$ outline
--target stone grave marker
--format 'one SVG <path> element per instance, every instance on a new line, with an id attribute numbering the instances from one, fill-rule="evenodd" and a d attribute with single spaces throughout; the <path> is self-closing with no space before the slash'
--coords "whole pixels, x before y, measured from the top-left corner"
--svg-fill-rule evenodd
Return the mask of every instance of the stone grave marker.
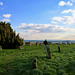
<path id="1" fill-rule="evenodd" d="M 39 43 L 39 46 L 42 46 L 42 43 Z"/>
<path id="2" fill-rule="evenodd" d="M 36 69 L 37 67 L 37 58 L 34 58 L 33 63 L 33 69 Z"/>
<path id="3" fill-rule="evenodd" d="M 49 45 L 46 45 L 45 47 L 47 56 L 50 60 L 51 58 L 51 57 Z"/>
<path id="4" fill-rule="evenodd" d="M 38 44 L 40 43 L 36 42 L 36 46 L 38 46 Z"/>
<path id="5" fill-rule="evenodd" d="M 58 46 L 58 52 L 60 52 L 60 46 Z"/>
<path id="6" fill-rule="evenodd" d="M 0 50 L 2 50 L 2 46 L 0 46 Z"/>
<path id="7" fill-rule="evenodd" d="M 70 47 L 70 42 L 67 41 L 67 43 Z"/>

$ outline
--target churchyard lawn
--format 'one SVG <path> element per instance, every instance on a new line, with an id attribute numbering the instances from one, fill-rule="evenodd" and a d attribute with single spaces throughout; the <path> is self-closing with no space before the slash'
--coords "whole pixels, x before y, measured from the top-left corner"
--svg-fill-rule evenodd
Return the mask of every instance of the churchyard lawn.
<path id="1" fill-rule="evenodd" d="M 58 51 L 58 44 L 55 45 L 54 43 L 53 45 L 48 46 L 50 47 L 51 57 L 51 59 L 48 59 L 46 56 L 45 46 L 43 45 L 41 46 L 37 45 L 39 46 L 34 45 L 28 46 L 24 46 L 24 49 L 20 50 L 21 49 L 6 49 L 0 50 L 0 75 L 75 75 L 75 44 L 71 44 L 70 46 L 66 44 L 61 44 L 59 45 L 60 47 L 60 52 Z M 34 58 L 37 58 L 37 68 L 35 69 L 33 69 L 33 65 L 34 61 L 33 63 Z"/>

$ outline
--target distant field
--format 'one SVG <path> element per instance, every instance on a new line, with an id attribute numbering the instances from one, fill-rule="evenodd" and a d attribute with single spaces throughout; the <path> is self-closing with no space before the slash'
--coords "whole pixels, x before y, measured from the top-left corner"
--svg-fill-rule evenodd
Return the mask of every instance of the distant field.
<path id="1" fill-rule="evenodd" d="M 33 45 L 31 46 L 24 46 L 24 49 L 23 50 L 15 49 L 8 49 L 0 50 L 0 75 L 75 75 L 75 44 L 69 46 L 65 44 L 66 45 L 59 45 L 61 49 L 61 51 L 59 54 L 58 49 L 58 45 L 50 45 L 51 57 L 51 59 L 47 59 L 46 56 L 46 52 L 44 48 L 44 45 L 40 46 Z M 38 68 L 37 69 L 33 69 L 33 59 L 36 57 L 38 61 L 37 60 L 38 66 L 37 64 Z"/>

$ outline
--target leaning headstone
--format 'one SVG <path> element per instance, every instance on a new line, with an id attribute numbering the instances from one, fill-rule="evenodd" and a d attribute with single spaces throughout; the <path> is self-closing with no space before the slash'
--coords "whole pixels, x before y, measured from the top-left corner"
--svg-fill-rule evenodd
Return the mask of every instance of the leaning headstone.
<path id="1" fill-rule="evenodd" d="M 60 52 L 60 46 L 58 46 L 58 52 Z"/>
<path id="2" fill-rule="evenodd" d="M 0 46 L 0 50 L 2 50 L 2 46 Z"/>
<path id="3" fill-rule="evenodd" d="M 37 58 L 34 58 L 33 67 L 33 69 L 36 69 L 37 67 Z"/>
<path id="4" fill-rule="evenodd" d="M 51 57 L 49 45 L 45 45 L 46 53 L 48 58 L 51 59 Z"/>

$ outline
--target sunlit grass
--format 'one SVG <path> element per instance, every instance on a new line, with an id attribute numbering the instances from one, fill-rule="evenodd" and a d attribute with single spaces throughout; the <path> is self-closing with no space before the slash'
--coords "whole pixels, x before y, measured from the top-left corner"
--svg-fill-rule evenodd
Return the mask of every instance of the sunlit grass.
<path id="1" fill-rule="evenodd" d="M 44 48 L 44 45 L 40 46 L 33 45 L 31 46 L 24 46 L 24 49 L 23 50 L 15 49 L 8 49 L 0 50 L 0 75 L 74 75 L 75 73 L 75 45 L 67 46 L 69 45 L 59 45 L 61 49 L 61 51 L 59 54 L 58 49 L 58 45 L 50 45 L 51 57 L 51 59 L 47 59 L 46 56 L 46 52 Z M 33 69 L 33 59 L 36 57 L 38 61 L 37 60 L 38 66 L 37 64 L 38 68 L 37 69 Z"/>

